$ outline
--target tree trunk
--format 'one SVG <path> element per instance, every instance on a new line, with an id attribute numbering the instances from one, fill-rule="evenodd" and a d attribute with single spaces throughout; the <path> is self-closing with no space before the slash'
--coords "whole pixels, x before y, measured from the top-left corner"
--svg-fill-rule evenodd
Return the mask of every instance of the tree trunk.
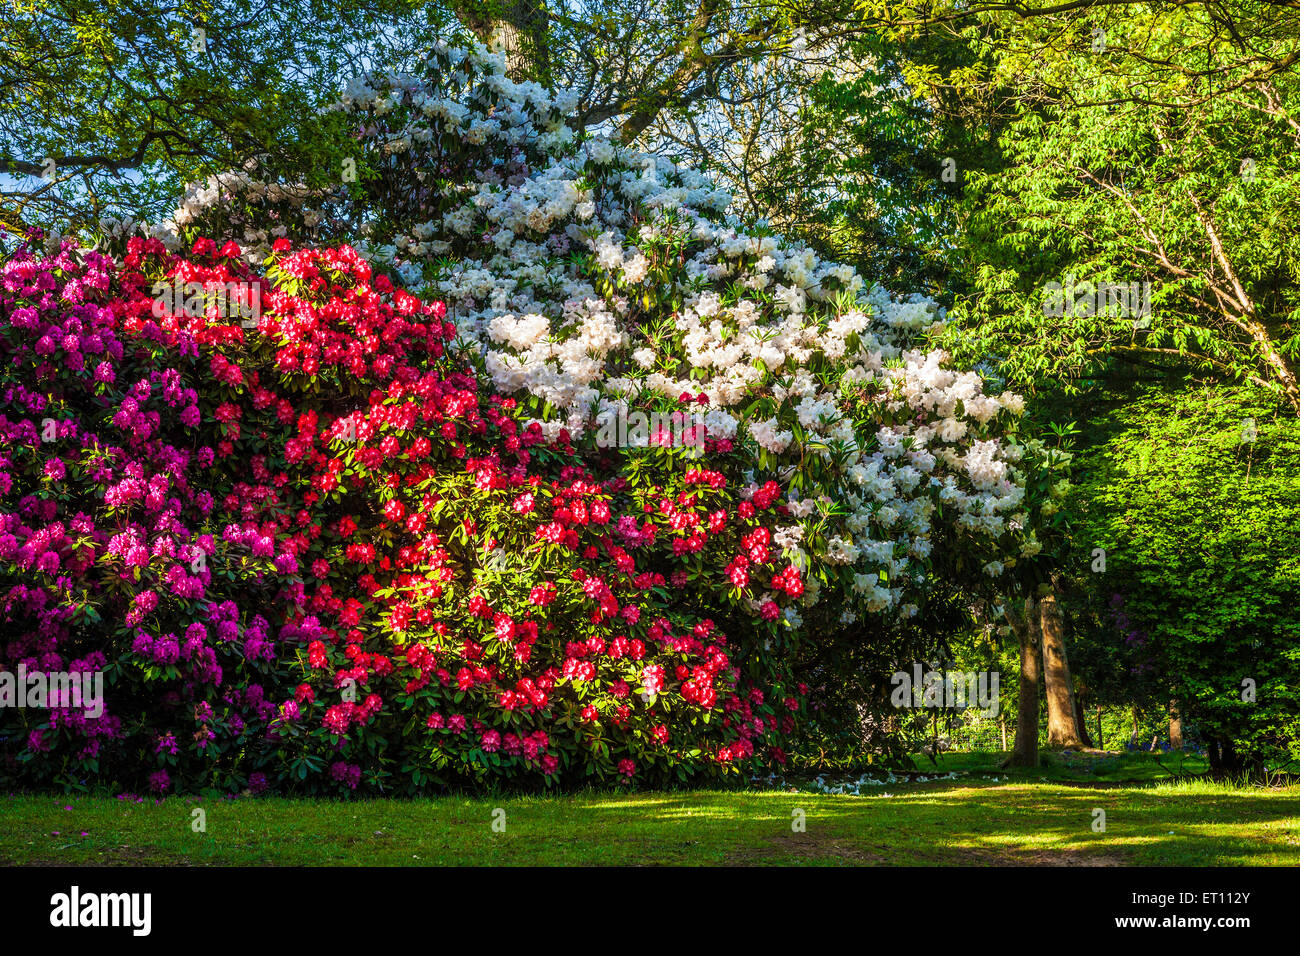
<path id="1" fill-rule="evenodd" d="M 1087 686 L 1072 674 L 1074 690 L 1074 710 L 1076 731 L 1081 741 L 1089 748 L 1100 747 L 1100 743 L 1094 744 L 1086 715 L 1088 710 L 1092 707 L 1092 696 Z"/>
<path id="2" fill-rule="evenodd" d="M 1211 776 L 1215 778 L 1231 778 L 1244 773 L 1254 778 L 1262 778 L 1265 774 L 1265 764 L 1260 758 L 1243 759 L 1237 751 L 1233 742 L 1224 738 L 1211 738 L 1207 743 L 1207 754 L 1209 758 Z"/>
<path id="3" fill-rule="evenodd" d="M 1019 640 L 1020 660 L 1018 695 L 1018 718 L 1014 749 L 1003 766 L 1037 767 L 1039 763 L 1038 732 L 1041 625 L 1037 597 L 1032 594 L 1026 598 L 1024 618 L 1017 624 L 1013 621 L 1012 626 Z"/>
<path id="4" fill-rule="evenodd" d="M 1076 694 L 1074 700 L 1074 717 L 1076 729 L 1079 738 L 1083 745 L 1091 749 L 1100 745 L 1095 745 L 1089 733 L 1083 706 L 1081 696 Z"/>
<path id="5" fill-rule="evenodd" d="M 548 37 L 548 14 L 539 0 L 455 0 L 451 6 L 465 25 L 489 48 L 499 48 L 505 51 L 508 75 L 517 82 L 533 80 L 547 86 L 551 77 Z"/>
<path id="6" fill-rule="evenodd" d="M 1055 747 L 1080 747 L 1085 746 L 1080 734 L 1064 639 L 1063 619 L 1054 587 L 1049 587 L 1039 600 L 1039 615 L 1041 622 L 1042 659 L 1048 718 L 1048 745 Z"/>
<path id="7" fill-rule="evenodd" d="M 1169 729 L 1170 749 L 1176 751 L 1182 751 L 1184 748 L 1182 720 L 1178 707 L 1177 700 L 1170 702 L 1169 711 Z"/>

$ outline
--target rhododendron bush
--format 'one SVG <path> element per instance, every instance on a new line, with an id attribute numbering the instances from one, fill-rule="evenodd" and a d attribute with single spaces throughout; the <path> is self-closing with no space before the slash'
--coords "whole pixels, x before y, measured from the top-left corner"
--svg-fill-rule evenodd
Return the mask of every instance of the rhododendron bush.
<path id="1" fill-rule="evenodd" d="M 564 433 L 548 443 L 538 425 L 523 424 L 516 400 L 485 388 L 444 346 L 454 331 L 442 307 L 402 292 L 351 250 L 275 250 L 263 275 L 244 266 L 237 245 L 199 240 L 188 259 L 172 256 L 155 240 L 133 239 L 121 264 L 69 244 L 49 259 L 21 251 L 5 265 L 2 563 L 6 669 L 106 672 L 105 713 L 93 719 L 76 707 L 0 711 L 3 772 L 10 779 L 75 786 L 90 778 L 155 789 L 290 786 L 391 791 L 482 780 L 668 780 L 783 759 L 780 743 L 794 728 L 804 692 L 788 679 L 780 608 L 799 596 L 803 580 L 772 541 L 780 487 L 744 488 L 737 478 L 747 461 L 729 441 L 708 441 L 704 465 L 673 448 L 648 449 L 633 461 L 578 457 Z M 150 289 L 177 277 L 215 290 L 204 315 L 159 307 Z M 216 290 L 253 288 L 265 311 L 256 329 L 219 315 Z M 731 598 L 687 586 L 728 569 Z"/>
<path id="2" fill-rule="evenodd" d="M 789 518 L 778 530 L 778 544 L 808 575 L 803 607 L 815 607 L 825 586 L 846 624 L 878 612 L 915 614 L 927 585 L 936 537 L 958 551 L 937 558 L 991 579 L 1040 546 L 1029 529 L 1022 444 L 1008 440 L 1024 401 L 1011 393 L 986 395 L 978 373 L 951 369 L 943 352 L 925 349 L 925 336 L 943 325 L 942 309 L 918 295 L 898 301 L 845 266 L 822 261 L 810 250 L 724 215 L 731 199 L 700 174 L 595 136 L 580 138 L 564 123 L 576 99 L 506 77 L 500 54 L 440 47 L 420 75 L 370 75 L 350 82 L 337 107 L 355 123 L 357 179 L 327 197 L 291 184 L 260 181 L 255 170 L 226 174 L 190 191 L 173 220 L 154 229 L 172 243 L 198 232 L 235 238 L 261 254 L 277 234 L 355 238 L 412 290 L 447 302 L 463 342 L 497 390 L 516 397 L 549 439 L 561 431 L 592 442 L 600 428 L 635 409 L 664 409 L 685 393 L 705 395 L 709 435 L 738 442 L 749 456 L 755 481 L 771 477 L 789 489 Z"/>
<path id="3" fill-rule="evenodd" d="M 961 595 L 994 592 L 1004 571 L 1039 549 L 1028 520 L 1040 483 L 1026 482 L 1034 445 L 1015 439 L 1019 396 L 985 394 L 982 380 L 924 345 L 944 316 L 929 299 L 895 299 L 849 270 L 726 214 L 730 200 L 701 175 L 565 126 L 571 98 L 507 79 L 498 55 L 439 48 L 422 74 L 354 80 L 337 105 L 353 123 L 358 176 L 329 195 L 259 179 L 256 166 L 191 189 L 173 221 L 151 228 L 109 222 L 97 248 L 19 249 L 4 266 L 0 575 L 6 627 L 0 665 L 106 671 L 106 713 L 0 711 L 0 774 L 73 786 L 96 775 L 128 786 L 398 790 L 476 782 L 673 781 L 782 764 L 810 704 L 798 671 L 832 638 L 872 648 L 887 671 Z M 615 424 L 640 411 L 679 415 L 686 429 L 607 448 Z M 211 291 L 199 304 L 159 292 L 201 283 Z M 836 693 L 814 665 L 817 694 Z"/>

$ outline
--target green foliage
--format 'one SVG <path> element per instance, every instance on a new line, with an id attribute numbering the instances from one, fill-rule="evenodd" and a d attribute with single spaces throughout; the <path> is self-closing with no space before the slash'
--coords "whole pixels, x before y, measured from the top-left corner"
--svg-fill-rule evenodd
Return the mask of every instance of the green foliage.
<path id="1" fill-rule="evenodd" d="M 998 102 L 1004 164 L 972 172 L 966 192 L 962 249 L 978 293 L 956 310 L 967 328 L 961 348 L 977 355 L 997 353 L 1013 383 L 1032 389 L 1083 389 L 1117 357 L 1162 364 L 1175 356 L 1183 365 L 1272 390 L 1300 411 L 1294 370 L 1300 297 L 1295 266 L 1300 239 L 1294 227 L 1300 194 L 1293 113 L 1300 104 L 1300 84 L 1290 55 L 1300 28 L 1295 11 L 1249 2 L 1229 13 L 1198 4 L 1170 8 L 1138 3 L 1024 21 L 989 14 L 969 42 L 984 44 L 989 52 L 977 76 L 948 75 L 944 82 Z M 1097 283 L 1151 283 L 1150 310 L 1092 301 Z M 1049 305 L 1047 285 L 1054 282 L 1076 287 L 1055 315 Z"/>
<path id="2" fill-rule="evenodd" d="M 1106 550 L 1106 566 L 1091 589 L 1092 614 L 1141 655 L 1130 667 L 1153 672 L 1167 700 L 1178 700 L 1185 715 L 1207 741 L 1231 742 L 1247 766 L 1295 751 L 1300 721 L 1300 567 L 1300 423 L 1265 398 L 1207 387 L 1183 392 L 1153 391 L 1095 423 L 1104 436 L 1081 459 L 1079 502 L 1083 523 L 1078 540 Z M 1254 700 L 1243 699 L 1245 679 L 1254 681 Z"/>
<path id="3" fill-rule="evenodd" d="M 132 0 L 57 0 L 48 3 L 8 0 L 0 24 L 0 169 L 7 224 L 82 226 L 108 215 L 155 219 L 170 212 L 185 183 L 225 169 L 242 168 L 255 156 L 264 168 L 315 185 L 336 181 L 347 142 L 337 115 L 322 109 L 336 94 L 333 77 L 397 59 L 427 31 L 438 29 L 436 8 L 413 0 L 367 0 L 338 4 L 322 0 L 182 0 L 165 8 Z"/>
<path id="4" fill-rule="evenodd" d="M 886 286 L 944 292 L 957 277 L 946 260 L 956 226 L 957 201 L 971 158 L 985 149 L 982 131 L 939 123 L 939 105 L 916 97 L 904 76 L 916 58 L 934 56 L 951 69 L 970 59 L 967 49 L 952 44 L 938 45 L 923 37 L 902 43 L 871 32 L 845 46 L 844 68 L 828 70 L 810 83 L 794 132 L 784 139 L 747 198 L 758 211 L 785 229 L 796 231 L 826 255 L 852 264 L 864 274 L 878 277 Z M 790 190 L 789 182 L 801 182 L 801 189 Z"/>

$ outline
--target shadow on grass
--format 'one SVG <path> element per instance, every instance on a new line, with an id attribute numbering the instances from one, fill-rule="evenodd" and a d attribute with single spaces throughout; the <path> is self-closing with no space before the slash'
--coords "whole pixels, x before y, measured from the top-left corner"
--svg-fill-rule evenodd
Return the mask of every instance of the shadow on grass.
<path id="1" fill-rule="evenodd" d="M 170 799 L 160 804 L 124 804 L 110 798 L 16 797 L 0 803 L 0 862 L 9 864 L 354 865 L 749 865 L 1300 865 L 1300 788 L 1275 791 L 1166 785 L 1099 789 L 1017 781 L 998 784 L 947 781 L 882 787 L 860 797 L 782 791 L 585 793 L 565 796 L 346 801 L 263 799 L 209 803 L 206 832 L 194 833 L 190 826 L 195 800 Z M 1104 811 L 1104 831 L 1094 826 Z"/>
<path id="2" fill-rule="evenodd" d="M 611 824 L 631 810 L 668 824 L 721 835 L 738 830 L 767 832 L 768 839 L 741 851 L 742 858 L 788 854 L 798 857 L 827 851 L 838 857 L 846 847 L 860 850 L 875 862 L 891 864 L 1040 865 L 1300 865 L 1300 802 L 1294 789 L 1280 792 L 1222 790 L 1198 793 L 1164 785 L 1101 789 L 1012 783 L 977 787 L 946 783 L 888 788 L 859 797 L 832 797 L 802 793 L 704 794 L 612 802 L 595 799 L 581 805 L 581 810 Z M 803 810 L 804 833 L 794 831 L 795 810 Z"/>

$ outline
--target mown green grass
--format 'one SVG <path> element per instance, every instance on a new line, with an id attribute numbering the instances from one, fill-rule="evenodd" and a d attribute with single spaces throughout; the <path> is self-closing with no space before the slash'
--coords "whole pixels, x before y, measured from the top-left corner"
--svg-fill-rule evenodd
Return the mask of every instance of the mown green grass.
<path id="1" fill-rule="evenodd" d="M 909 865 L 1093 864 L 1106 865 L 1300 865 L 1300 788 L 1243 788 L 1202 782 L 1085 786 L 1045 781 L 993 782 L 976 777 L 954 781 L 892 785 L 858 798 L 773 791 L 590 793 L 563 796 L 341 801 L 269 798 L 206 801 L 187 797 L 137 803 L 103 797 L 15 796 L 0 800 L 0 864 L 353 865 L 640 865 L 852 864 Z M 206 811 L 206 832 L 192 831 L 192 810 Z M 1096 808 L 1105 810 L 1106 832 L 1092 831 Z M 796 809 L 806 815 L 806 833 L 791 829 Z M 504 810 L 505 832 L 492 829 L 496 808 Z"/>

